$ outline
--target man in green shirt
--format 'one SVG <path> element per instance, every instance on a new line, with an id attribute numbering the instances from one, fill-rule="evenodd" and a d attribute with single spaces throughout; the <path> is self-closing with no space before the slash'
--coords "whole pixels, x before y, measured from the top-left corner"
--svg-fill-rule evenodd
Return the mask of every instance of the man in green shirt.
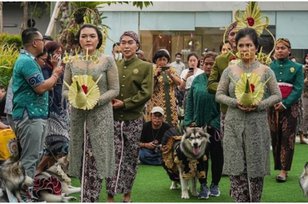
<path id="1" fill-rule="evenodd" d="M 41 69 L 35 60 L 36 56 L 43 52 L 44 46 L 44 42 L 42 34 L 35 28 L 30 28 L 22 31 L 22 41 L 24 50 L 21 50 L 20 54 L 14 66 L 13 73 L 13 80 L 12 86 L 14 98 L 13 99 L 13 110 L 12 114 L 15 125 L 15 132 L 21 146 L 20 158 L 21 162 L 25 169 L 27 175 L 33 178 L 35 173 L 37 163 L 39 159 L 39 154 L 43 149 L 44 138 L 46 130 L 46 120 L 48 116 L 48 90 L 52 89 L 60 75 L 62 74 L 62 67 L 58 67 L 54 68 L 52 76 L 48 79 L 44 80 Z"/>
<path id="2" fill-rule="evenodd" d="M 107 178 L 107 191 L 108 195 L 107 202 L 113 202 L 115 194 L 120 193 L 124 194 L 123 197 L 123 202 L 131 202 L 131 192 L 134 180 L 137 172 L 137 168 L 139 148 L 139 144 L 143 123 L 143 110 L 147 101 L 151 98 L 153 90 L 153 65 L 140 59 L 135 55 L 140 46 L 138 35 L 132 31 L 125 31 L 120 38 L 120 45 L 123 56 L 123 59 L 117 62 L 120 87 L 120 92 L 118 97 L 113 100 L 114 117 L 115 137 L 114 139 L 116 152 L 116 170 L 115 175 L 111 178 Z"/>
<path id="3" fill-rule="evenodd" d="M 216 92 L 220 78 L 225 68 L 228 66 L 229 62 L 235 59 L 236 47 L 235 37 L 238 30 L 237 27 L 237 23 L 233 22 L 228 28 L 226 33 L 228 38 L 228 42 L 230 43 L 232 50 L 224 54 L 222 54 L 216 57 L 215 62 L 208 80 L 208 89 L 209 93 L 217 94 L 216 93 Z M 220 117 L 221 129 L 221 133 L 223 136 L 224 124 L 224 120 L 227 109 L 227 105 L 220 104 L 220 113 L 221 111 Z"/>
<path id="4" fill-rule="evenodd" d="M 296 130 L 297 130 L 298 108 L 298 102 L 301 96 L 304 83 L 304 73 L 303 75 L 302 65 L 292 61 L 288 58 L 291 52 L 291 44 L 287 38 L 281 38 L 276 41 L 275 50 L 275 60 L 270 64 L 270 68 L 274 71 L 282 96 L 282 101 L 274 105 L 269 111 L 269 119 L 272 141 L 272 146 L 274 158 L 274 166 L 275 170 L 280 170 L 280 171 L 276 178 L 277 182 L 285 182 L 287 179 L 287 173 L 291 168 L 292 161 L 294 153 Z"/>

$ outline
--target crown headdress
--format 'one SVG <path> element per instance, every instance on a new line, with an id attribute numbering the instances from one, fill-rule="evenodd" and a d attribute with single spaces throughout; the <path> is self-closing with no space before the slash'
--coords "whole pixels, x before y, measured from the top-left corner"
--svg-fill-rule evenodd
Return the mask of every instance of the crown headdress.
<path id="1" fill-rule="evenodd" d="M 271 63 L 271 59 L 270 57 L 274 50 L 275 46 L 275 38 L 271 32 L 267 28 L 269 24 L 269 18 L 266 16 L 262 15 L 261 11 L 257 2 L 249 2 L 246 7 L 245 11 L 243 11 L 237 10 L 234 17 L 236 21 L 236 28 L 237 30 L 249 27 L 250 28 L 254 28 L 258 35 L 259 36 L 265 31 L 269 33 L 273 40 L 274 44 L 273 48 L 272 49 L 269 53 L 270 54 L 266 54 L 262 52 L 263 48 L 261 47 L 256 57 L 262 64 L 267 64 L 267 65 Z M 227 31 L 227 30 L 226 29 L 224 36 L 224 41 Z"/>

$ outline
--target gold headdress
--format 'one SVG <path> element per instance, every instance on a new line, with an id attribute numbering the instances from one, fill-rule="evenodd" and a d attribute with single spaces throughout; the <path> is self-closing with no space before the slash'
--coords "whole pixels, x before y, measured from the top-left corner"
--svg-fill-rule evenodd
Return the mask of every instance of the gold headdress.
<path id="1" fill-rule="evenodd" d="M 272 49 L 269 54 L 266 54 L 262 52 L 262 46 L 260 49 L 256 56 L 256 57 L 260 63 L 265 64 L 267 65 L 271 63 L 271 59 L 270 57 L 273 52 L 275 47 L 275 38 L 273 35 L 267 28 L 269 24 L 269 20 L 267 16 L 263 16 L 257 2 L 249 2 L 245 10 L 246 11 L 242 11 L 238 10 L 235 12 L 235 17 L 234 15 L 237 25 L 237 30 L 238 30 L 249 27 L 255 29 L 259 37 L 264 31 L 264 30 L 268 32 L 271 36 L 273 40 L 274 44 L 273 48 Z M 226 38 L 225 37 L 227 30 L 224 35 L 224 39 Z M 239 56 L 238 53 L 237 56 Z"/>
<path id="2" fill-rule="evenodd" d="M 262 16 L 260 9 L 257 3 L 255 2 L 249 2 L 244 12 L 242 11 L 237 10 L 234 17 L 237 22 L 237 26 L 239 30 L 240 29 L 248 27 L 255 29 L 258 35 L 260 36 L 263 32 L 264 29 L 266 29 L 269 23 L 269 20 L 267 16 Z"/>

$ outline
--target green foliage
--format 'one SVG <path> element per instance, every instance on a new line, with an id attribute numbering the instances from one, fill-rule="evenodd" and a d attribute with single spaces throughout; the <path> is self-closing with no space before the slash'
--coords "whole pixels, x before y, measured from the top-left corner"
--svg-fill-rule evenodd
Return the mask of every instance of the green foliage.
<path id="1" fill-rule="evenodd" d="M 10 44 L 2 44 L 0 47 L 0 85 L 7 87 L 9 83 L 9 81 L 12 75 L 13 70 L 13 66 L 19 54 L 19 52 L 17 48 L 16 48 L 14 44 L 8 45 Z"/>
<path id="2" fill-rule="evenodd" d="M 103 1 L 105 2 L 100 2 L 101 6 L 103 4 L 107 4 L 109 6 L 112 4 L 130 4 L 130 3 L 135 7 L 142 9 L 145 7 L 149 7 L 149 6 L 153 5 L 153 2 L 149 1 Z"/>
<path id="3" fill-rule="evenodd" d="M 73 7 L 78 9 L 79 8 L 85 8 L 94 9 L 99 5 L 103 4 L 105 2 L 85 2 L 79 1 L 81 2 L 70 2 Z"/>
<path id="4" fill-rule="evenodd" d="M 32 19 L 34 17 L 38 18 L 42 18 L 44 15 L 49 14 L 50 8 L 50 6 L 51 2 L 30 2 L 28 3 L 29 7 L 29 13 Z"/>
<path id="5" fill-rule="evenodd" d="M 5 33 L 0 33 L 0 46 L 5 44 L 10 45 L 15 45 L 13 46 L 17 49 L 20 49 L 22 45 L 21 35 L 20 37 L 20 35 L 16 35 Z"/>
<path id="6" fill-rule="evenodd" d="M 136 7 L 141 9 L 149 6 L 153 4 L 153 3 L 149 1 L 143 2 L 131 1 L 133 2 L 125 1 L 103 1 L 99 2 L 68 2 L 71 6 L 72 13 L 68 14 L 68 21 L 66 17 L 65 23 L 60 26 L 64 29 L 60 31 L 57 37 L 58 41 L 62 44 L 66 51 L 70 53 L 75 51 L 79 46 L 78 40 L 75 35 L 81 26 L 86 23 L 97 25 L 103 34 L 103 41 L 101 51 L 104 51 L 105 44 L 108 33 L 109 26 L 106 25 L 101 21 L 106 18 L 103 14 L 103 9 L 99 10 L 98 8 L 102 7 L 106 5 L 110 6 L 112 4 L 128 4 L 132 3 L 132 5 Z"/>

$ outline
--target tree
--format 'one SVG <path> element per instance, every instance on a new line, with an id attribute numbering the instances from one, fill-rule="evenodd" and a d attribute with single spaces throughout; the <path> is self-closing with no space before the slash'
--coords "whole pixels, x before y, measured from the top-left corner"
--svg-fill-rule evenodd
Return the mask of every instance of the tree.
<path id="1" fill-rule="evenodd" d="M 23 21 L 21 27 L 21 31 L 25 30 L 27 27 L 27 23 L 29 16 L 28 9 L 29 11 L 28 6 L 28 2 L 26 1 L 22 3 L 23 11 Z"/>
<path id="2" fill-rule="evenodd" d="M 75 40 L 75 35 L 80 26 L 85 23 L 89 23 L 97 25 L 100 25 L 102 32 L 106 34 L 108 26 L 103 24 L 102 21 L 105 17 L 103 16 L 103 12 L 96 9 L 105 5 L 118 4 L 131 4 L 136 7 L 142 9 L 154 4 L 150 1 L 140 2 L 116 1 L 106 1 L 102 2 L 57 2 L 54 9 L 49 25 L 45 34 L 50 36 L 57 21 L 60 28 L 57 38 L 67 51 L 75 50 L 78 44 Z M 102 35 L 106 37 L 108 35 Z M 102 45 L 105 45 L 104 41 Z"/>

